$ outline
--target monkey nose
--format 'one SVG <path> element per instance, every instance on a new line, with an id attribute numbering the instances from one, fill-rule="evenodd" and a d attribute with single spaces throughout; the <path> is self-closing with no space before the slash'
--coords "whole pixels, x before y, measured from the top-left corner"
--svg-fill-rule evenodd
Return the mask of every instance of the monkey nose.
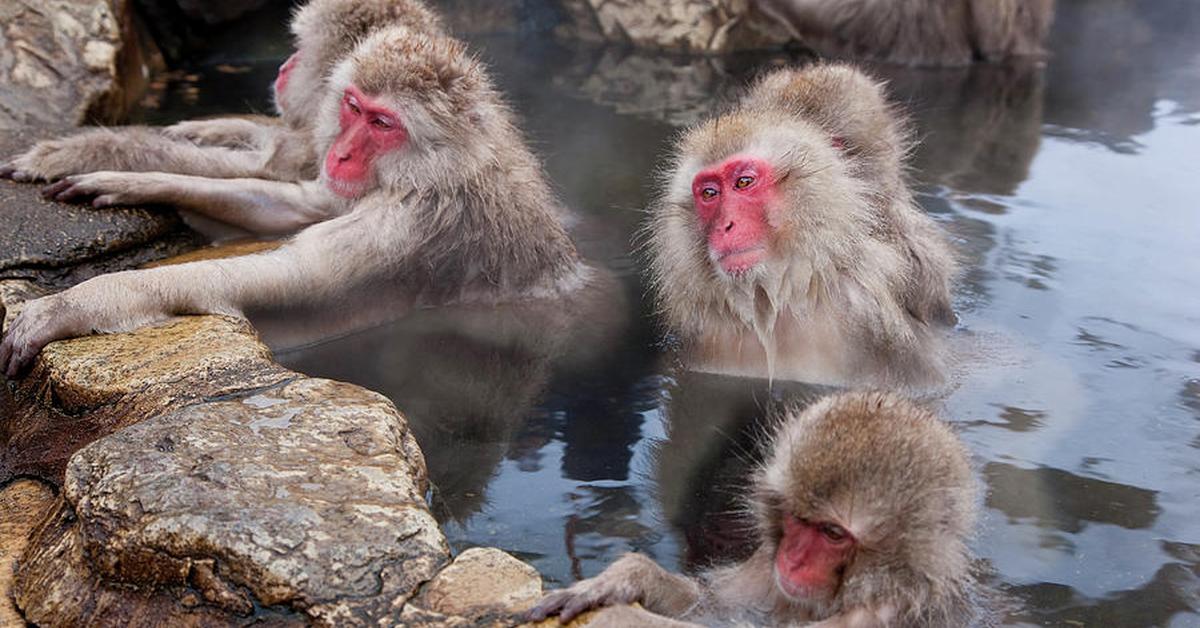
<path id="1" fill-rule="evenodd" d="M 723 230 L 727 233 L 733 229 L 735 225 L 735 224 L 732 220 L 727 222 Z"/>

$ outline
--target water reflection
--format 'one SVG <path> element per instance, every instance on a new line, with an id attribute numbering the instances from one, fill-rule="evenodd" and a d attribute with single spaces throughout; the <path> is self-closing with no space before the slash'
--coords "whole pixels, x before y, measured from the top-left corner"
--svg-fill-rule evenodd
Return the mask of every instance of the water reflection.
<path id="1" fill-rule="evenodd" d="M 995 580 L 1022 601 L 1012 623 L 1121 626 L 1194 625 L 1200 621 L 1200 500 L 1200 298 L 1196 162 L 1200 156 L 1200 4 L 1186 0 L 1061 0 L 1047 65 L 921 70 L 875 67 L 913 115 L 920 144 L 912 158 L 922 205 L 954 236 L 965 268 L 956 296 L 962 334 L 978 347 L 960 362 L 957 388 L 941 402 L 972 448 L 989 491 L 976 550 L 995 570 Z M 526 36 L 488 35 L 471 40 L 515 105 L 563 198 L 580 213 L 572 229 L 586 257 L 615 274 L 614 294 L 566 310 L 486 313 L 447 309 L 397 316 L 393 308 L 344 303 L 327 317 L 287 311 L 262 329 L 285 363 L 306 372 L 358 382 L 390 396 L 409 416 L 427 455 L 436 490 L 435 507 L 454 546 L 497 545 L 532 561 L 553 585 L 597 573 L 623 551 L 641 550 L 671 568 L 690 569 L 738 557 L 748 546 L 738 500 L 763 422 L 779 404 L 805 399 L 811 389 L 684 372 L 663 351 L 629 242 L 639 225 L 659 158 L 676 129 L 713 110 L 763 67 L 805 60 L 775 55 L 693 60 L 564 48 L 525 29 Z M 174 101 L 160 119 L 193 116 L 208 96 Z M 225 101 L 226 110 L 257 107 L 254 101 Z"/>

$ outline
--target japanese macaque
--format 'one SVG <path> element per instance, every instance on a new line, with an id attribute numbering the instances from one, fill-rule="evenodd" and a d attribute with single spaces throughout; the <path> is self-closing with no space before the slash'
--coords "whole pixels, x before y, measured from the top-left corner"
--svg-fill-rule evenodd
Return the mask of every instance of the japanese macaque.
<path id="1" fill-rule="evenodd" d="M 982 591 L 971 574 L 971 556 L 966 545 L 975 525 L 977 484 L 964 447 L 952 430 L 931 413 L 893 394 L 860 392 L 824 397 L 801 412 L 789 411 L 774 436 L 769 456 L 755 475 L 750 493 L 759 545 L 748 560 L 691 578 L 667 572 L 644 556 L 628 553 L 598 576 L 547 596 L 531 613 L 532 620 L 557 615 L 565 622 L 588 609 L 639 602 L 643 608 L 618 607 L 600 612 L 593 625 L 682 626 L 681 620 L 700 623 L 749 622 L 755 625 L 795 625 L 811 622 L 824 627 L 963 627 L 984 616 L 975 603 Z"/>
<path id="2" fill-rule="evenodd" d="M 923 66 L 946 66 L 965 65 L 976 61 L 995 62 L 1018 57 L 1041 56 L 1044 52 L 1042 46 L 1053 20 L 1055 0 L 891 0 L 884 2 L 873 0 L 756 0 L 759 9 L 783 23 L 803 45 L 823 55 Z"/>
<path id="3" fill-rule="evenodd" d="M 421 34 L 441 34 L 441 18 L 418 0 L 313 0 L 296 11 L 291 24 L 297 50 L 282 64 L 272 88 L 278 116 L 241 116 L 185 121 L 163 128 L 137 126 L 92 129 L 62 138 L 42 141 L 1 168 L 0 175 L 20 181 L 55 180 L 71 174 L 108 170 L 140 172 L 162 172 L 219 178 L 251 177 L 290 181 L 314 179 L 320 169 L 312 130 L 325 92 L 325 82 L 330 70 L 372 31 L 390 25 L 401 25 Z"/>
<path id="4" fill-rule="evenodd" d="M 329 297 L 341 289 L 376 280 L 412 297 L 416 305 L 453 302 L 492 302 L 553 297 L 583 285 L 589 273 L 560 222 L 558 202 L 483 67 L 458 40 L 392 27 L 371 35 L 334 69 L 315 131 L 324 155 L 320 180 L 300 183 L 241 179 L 204 179 L 185 175 L 109 172 L 75 175 L 60 182 L 60 197 L 104 197 L 120 203 L 163 203 L 208 206 L 210 212 L 266 230 L 318 222 L 275 250 L 236 258 L 203 261 L 98 276 L 60 293 L 25 303 L 0 342 L 0 365 L 13 377 L 50 341 L 87 333 L 125 331 L 183 313 L 241 313 L 245 308 Z"/>
<path id="5" fill-rule="evenodd" d="M 906 147 L 903 127 L 884 99 L 881 86 L 849 66 L 830 64 L 773 72 L 758 82 L 732 111 L 693 128 L 681 138 L 660 199 L 653 205 L 647 231 L 651 275 L 664 320 L 678 335 L 693 368 L 828 384 L 927 385 L 941 381 L 942 354 L 938 328 L 954 321 L 949 290 L 956 265 L 941 230 L 915 204 L 901 172 Z"/>

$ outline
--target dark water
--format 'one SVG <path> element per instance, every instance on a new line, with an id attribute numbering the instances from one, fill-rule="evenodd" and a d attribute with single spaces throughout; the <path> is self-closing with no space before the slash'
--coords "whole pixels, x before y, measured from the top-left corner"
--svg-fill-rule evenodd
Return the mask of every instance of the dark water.
<path id="1" fill-rule="evenodd" d="M 1001 585 L 1023 604 L 1010 622 L 1070 626 L 1195 626 L 1200 618 L 1200 3 L 1181 1 L 1063 1 L 1047 66 L 943 71 L 880 70 L 915 116 L 923 143 L 913 159 L 923 205 L 953 235 L 969 268 L 956 294 L 962 336 L 972 347 L 943 409 L 970 445 L 988 489 L 975 548 Z M 752 427 L 779 401 L 815 394 L 806 388 L 683 372 L 661 348 L 629 244 L 650 192 L 655 164 L 674 131 L 735 90 L 758 68 L 787 60 L 755 57 L 695 62 L 566 50 L 529 37 L 480 37 L 473 40 L 524 119 L 525 128 L 567 203 L 581 215 L 576 235 L 589 260 L 612 273 L 613 284 L 568 306 L 487 311 L 462 308 L 422 312 L 379 326 L 388 304 L 347 305 L 330 315 L 295 313 L 262 324 L 284 364 L 313 375 L 352 381 L 389 395 L 411 420 L 429 462 L 434 508 L 455 548 L 495 545 L 529 560 L 553 586 L 596 574 L 624 551 L 641 550 L 669 568 L 690 569 L 746 551 L 741 523 L 731 514 L 737 486 L 754 454 Z M 199 111 L 264 109 L 261 92 L 283 52 L 270 43 L 244 75 L 202 71 L 195 91 L 174 83 L 154 119 L 186 117 Z"/>

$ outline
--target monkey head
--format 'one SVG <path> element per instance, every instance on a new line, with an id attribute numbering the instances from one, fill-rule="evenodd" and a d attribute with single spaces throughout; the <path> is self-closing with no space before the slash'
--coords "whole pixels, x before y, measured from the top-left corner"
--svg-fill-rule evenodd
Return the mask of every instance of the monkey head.
<path id="1" fill-rule="evenodd" d="M 811 276 L 828 276 L 858 262 L 849 259 L 865 240 L 873 218 L 864 182 L 849 175 L 849 164 L 829 133 L 816 124 L 781 111 L 738 110 L 694 127 L 679 142 L 677 157 L 647 229 L 652 277 L 666 318 L 686 333 L 705 331 L 712 324 L 727 319 L 730 312 L 753 326 L 768 311 L 772 320 L 777 312 L 790 303 L 801 301 L 810 290 Z"/>
<path id="2" fill-rule="evenodd" d="M 798 69 L 781 69 L 765 75 L 750 89 L 741 104 L 744 110 L 776 111 L 781 110 L 814 122 L 828 133 L 833 144 L 843 151 L 856 175 L 867 179 L 881 188 L 873 191 L 885 194 L 903 184 L 899 176 L 911 133 L 907 118 L 888 103 L 884 83 L 871 77 L 852 65 L 841 63 L 822 63 Z"/>
<path id="3" fill-rule="evenodd" d="M 473 146 L 485 143 L 477 140 L 489 123 L 488 108 L 498 101 L 481 65 L 467 54 L 465 45 L 449 37 L 424 35 L 401 27 L 389 27 L 369 36 L 335 68 L 329 79 L 329 88 L 316 132 L 325 149 L 321 178 L 330 190 L 344 198 L 357 198 L 377 188 L 406 189 L 428 185 L 446 185 L 458 177 L 470 177 L 466 163 L 477 163 Z"/>
<path id="4" fill-rule="evenodd" d="M 954 433 L 934 415 L 899 397 L 882 393 L 852 393 L 824 398 L 801 412 L 790 411 L 775 436 L 774 448 L 757 475 L 753 498 L 763 541 L 773 553 L 774 580 L 783 600 L 820 619 L 853 608 L 875 608 L 884 616 L 902 614 L 911 609 L 946 609 L 954 606 L 945 597 L 961 596 L 969 576 L 969 554 L 965 543 L 972 532 L 976 513 L 976 484 L 966 450 Z"/>
<path id="5" fill-rule="evenodd" d="M 305 126 L 319 114 L 325 78 L 334 66 L 354 49 L 357 44 L 377 29 L 393 25 L 404 26 L 415 32 L 437 34 L 443 32 L 442 19 L 419 0 L 313 0 L 295 10 L 291 23 L 296 50 L 280 68 L 273 88 L 276 110 L 293 126 Z"/>

